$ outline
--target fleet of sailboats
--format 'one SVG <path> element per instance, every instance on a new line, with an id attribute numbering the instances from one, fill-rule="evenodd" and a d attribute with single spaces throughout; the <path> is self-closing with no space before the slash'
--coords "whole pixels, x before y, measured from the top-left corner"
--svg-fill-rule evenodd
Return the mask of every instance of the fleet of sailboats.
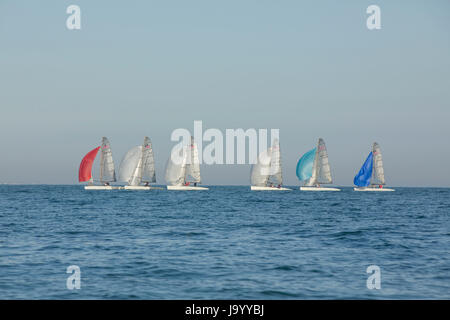
<path id="1" fill-rule="evenodd" d="M 83 157 L 79 169 L 79 182 L 87 182 L 83 189 L 90 190 L 113 190 L 117 189 L 134 190 L 141 190 L 162 189 L 149 185 L 156 182 L 155 163 L 151 139 L 145 136 L 143 144 L 132 148 L 127 152 L 120 163 L 118 181 L 125 182 L 126 186 L 114 186 L 110 184 L 117 181 L 110 143 L 107 138 L 103 136 L 101 145 L 91 150 Z M 201 186 L 200 164 L 198 147 L 192 136 L 189 144 L 177 149 L 173 149 L 166 166 L 165 178 L 168 190 L 209 190 L 209 188 Z M 304 191 L 340 191 L 340 188 L 322 186 L 333 183 L 327 150 L 324 140 L 320 138 L 316 147 L 305 153 L 298 161 L 296 171 L 297 178 L 305 184 L 299 188 Z M 292 190 L 283 186 L 281 156 L 279 140 L 275 139 L 270 147 L 259 154 L 256 162 L 252 167 L 250 179 L 251 183 L 251 190 L 259 191 Z M 385 187 L 385 178 L 381 150 L 377 142 L 374 142 L 372 149 L 358 173 L 354 178 L 355 191 L 396 191 Z M 99 152 L 99 177 L 96 181 L 93 177 L 93 166 Z"/>
<path id="2" fill-rule="evenodd" d="M 354 183 L 357 187 L 354 188 L 355 191 L 395 191 L 394 189 L 384 188 L 385 182 L 383 163 L 381 151 L 379 144 L 375 142 L 372 147 L 372 150 L 369 154 L 365 161 L 360 170 L 357 174 L 354 179 Z"/>
<path id="3" fill-rule="evenodd" d="M 281 186 L 282 184 L 281 154 L 280 149 L 279 140 L 275 139 L 271 147 L 264 151 L 259 154 L 256 164 L 252 165 L 251 176 L 251 190 L 256 191 L 267 191 L 282 190 L 280 191 L 292 190 Z"/>
<path id="4" fill-rule="evenodd" d="M 303 155 L 298 161 L 296 169 L 296 174 L 299 180 L 304 182 L 304 186 L 300 186 L 300 190 L 305 191 L 341 191 L 337 188 L 327 187 L 320 186 L 323 184 L 332 184 L 331 168 L 330 168 L 326 146 L 324 140 L 320 138 L 316 147 Z"/>

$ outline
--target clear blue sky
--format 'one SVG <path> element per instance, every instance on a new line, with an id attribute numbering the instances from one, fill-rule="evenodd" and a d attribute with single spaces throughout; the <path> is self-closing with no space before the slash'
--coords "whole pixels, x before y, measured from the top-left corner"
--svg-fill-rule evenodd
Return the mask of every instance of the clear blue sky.
<path id="1" fill-rule="evenodd" d="M 192 130 L 194 120 L 203 120 L 204 126 L 214 128 L 279 128 L 285 184 L 296 184 L 295 165 L 301 154 L 312 148 L 320 136 L 326 140 L 336 185 L 349 185 L 370 150 L 373 141 L 379 142 L 383 152 L 388 185 L 396 186 L 450 186 L 450 2 L 446 0 L 426 1 L 266 1 L 262 0 L 120 1 L 36 1 L 0 0 L 0 151 L 0 182 L 17 183 L 76 183 L 78 166 L 84 154 L 99 144 L 102 136 L 109 137 L 117 166 L 127 148 L 141 143 L 145 135 L 151 137 L 155 148 L 158 183 L 164 183 L 164 167 L 171 147 L 170 136 L 172 130 L 183 127 Z M 203 166 L 202 173 L 205 184 L 248 184 L 250 167 L 246 165 L 224 166 Z M 82 31 L 66 30 L 66 7 L 71 4 L 80 5 L 82 12 Z M 370 31 L 366 28 L 366 7 L 374 3 L 381 7 L 382 30 Z"/>

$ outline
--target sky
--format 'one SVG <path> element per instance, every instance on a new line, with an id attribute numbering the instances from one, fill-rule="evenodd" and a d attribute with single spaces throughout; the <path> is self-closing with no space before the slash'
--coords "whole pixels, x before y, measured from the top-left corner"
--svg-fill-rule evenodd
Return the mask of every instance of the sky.
<path id="1" fill-rule="evenodd" d="M 424 1 L 383 1 L 379 0 L 317 1 L 220 0 L 162 1 L 47 0 L 43 1 L 0 0 L 0 183 L 20 183 L 77 184 L 79 162 L 87 152 L 99 145 L 103 136 L 109 137 L 116 166 L 129 148 L 142 143 L 144 136 L 151 137 L 154 148 L 158 183 L 164 184 L 164 169 L 170 150 L 176 143 L 169 140 L 172 132 L 179 127 L 193 131 L 194 120 L 202 120 L 204 128 L 231 129 L 263 128 L 280 130 L 284 185 L 300 185 L 294 170 L 300 155 L 314 147 L 320 137 L 326 142 L 335 185 L 350 185 L 375 141 L 380 144 L 383 154 L 387 184 L 391 186 L 450 186 L 450 2 L 446 0 Z M 203 184 L 249 184 L 250 165 L 202 165 Z M 68 30 L 66 7 L 76 3 L 81 9 L 81 30 Z M 374 3 L 381 8 L 381 30 L 368 30 L 366 8 Z"/>

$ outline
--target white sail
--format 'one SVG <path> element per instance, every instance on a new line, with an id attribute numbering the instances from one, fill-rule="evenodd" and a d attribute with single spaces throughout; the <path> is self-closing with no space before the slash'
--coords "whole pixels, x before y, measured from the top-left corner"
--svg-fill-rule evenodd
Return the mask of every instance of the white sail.
<path id="1" fill-rule="evenodd" d="M 251 175 L 251 186 L 266 186 L 269 178 L 270 172 L 271 154 L 272 152 L 270 148 L 258 154 L 257 163 L 252 166 Z"/>
<path id="2" fill-rule="evenodd" d="M 271 150 L 270 176 L 269 177 L 270 182 L 276 185 L 281 185 L 282 183 L 282 177 L 281 160 L 281 156 L 279 140 L 275 139 L 272 145 Z"/>
<path id="3" fill-rule="evenodd" d="M 193 137 L 191 137 L 191 142 L 190 146 L 187 146 L 185 150 L 186 150 L 186 156 L 188 161 L 186 161 L 186 179 L 189 175 L 193 180 L 191 182 L 197 183 L 201 183 L 200 166 L 198 152 L 198 147 L 196 143 L 194 141 Z"/>
<path id="4" fill-rule="evenodd" d="M 107 138 L 103 136 L 102 141 L 100 161 L 100 181 L 103 182 L 112 182 L 116 181 L 116 179 L 113 159 L 111 150 L 109 142 Z"/>
<path id="5" fill-rule="evenodd" d="M 316 149 L 314 161 L 313 163 L 312 174 L 311 178 L 305 183 L 305 186 L 315 186 L 319 184 L 328 184 L 332 183 L 331 170 L 330 168 L 326 146 L 323 139 L 320 138 Z"/>
<path id="6" fill-rule="evenodd" d="M 379 147 L 378 143 L 374 142 L 372 151 L 373 155 L 373 171 L 372 175 L 371 184 L 381 185 L 385 185 L 385 180 L 383 164 L 382 156 L 380 147 Z"/>
<path id="7" fill-rule="evenodd" d="M 319 163 L 318 158 L 319 160 L 318 153 L 318 148 L 316 148 L 315 156 L 314 158 L 312 172 L 312 176 L 306 181 L 305 186 L 316 186 L 318 182 L 317 183 L 317 178 Z"/>
<path id="8" fill-rule="evenodd" d="M 132 186 L 136 186 L 140 184 L 142 179 L 142 156 L 139 160 L 137 165 L 129 181 L 129 185 Z M 142 147 L 139 148 L 142 150 Z"/>
<path id="9" fill-rule="evenodd" d="M 184 146 L 183 148 L 177 149 L 172 150 L 171 154 L 169 158 L 166 166 L 165 179 L 168 184 L 174 186 L 180 186 L 185 183 L 186 163 L 186 149 Z"/>
<path id="10" fill-rule="evenodd" d="M 152 144 L 149 138 L 145 137 L 143 146 L 142 151 L 142 181 L 152 183 L 156 182 L 155 166 L 153 153 Z"/>
<path id="11" fill-rule="evenodd" d="M 257 163 L 253 165 L 251 173 L 251 186 L 267 186 L 268 184 L 281 185 L 282 181 L 281 157 L 279 141 L 276 138 L 273 142 L 271 147 L 264 151 L 259 154 L 257 161 Z"/>
<path id="12" fill-rule="evenodd" d="M 185 184 L 186 182 L 201 183 L 200 165 L 198 153 L 198 147 L 191 136 L 191 141 L 189 145 L 184 147 L 172 150 L 171 155 L 167 163 L 166 170 L 165 181 L 170 185 L 177 186 Z"/>
<path id="13" fill-rule="evenodd" d="M 142 146 L 135 146 L 128 151 L 122 160 L 119 169 L 119 181 L 127 182 L 130 185 L 139 185 L 141 181 L 142 173 Z"/>
<path id="14" fill-rule="evenodd" d="M 331 170 L 330 167 L 328 157 L 326 146 L 324 140 L 320 138 L 318 143 L 317 152 L 318 160 L 317 173 L 316 178 L 317 176 L 317 182 L 321 184 L 331 184 L 332 182 Z"/>

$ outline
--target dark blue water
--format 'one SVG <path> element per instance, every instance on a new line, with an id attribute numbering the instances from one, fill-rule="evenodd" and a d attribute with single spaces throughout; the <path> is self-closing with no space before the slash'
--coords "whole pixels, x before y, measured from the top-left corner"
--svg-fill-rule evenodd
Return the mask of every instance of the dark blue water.
<path id="1" fill-rule="evenodd" d="M 0 186 L 0 298 L 5 299 L 247 299 L 370 299 L 450 298 L 450 189 L 399 188 L 393 193 L 357 193 L 348 188 L 341 192 L 250 192 L 247 187 L 213 187 L 207 192 L 129 191 L 84 191 L 81 186 Z M 66 267 L 77 264 L 81 270 L 81 290 L 66 289 Z M 381 290 L 369 290 L 366 286 L 368 265 L 378 265 L 381 270 Z"/>

